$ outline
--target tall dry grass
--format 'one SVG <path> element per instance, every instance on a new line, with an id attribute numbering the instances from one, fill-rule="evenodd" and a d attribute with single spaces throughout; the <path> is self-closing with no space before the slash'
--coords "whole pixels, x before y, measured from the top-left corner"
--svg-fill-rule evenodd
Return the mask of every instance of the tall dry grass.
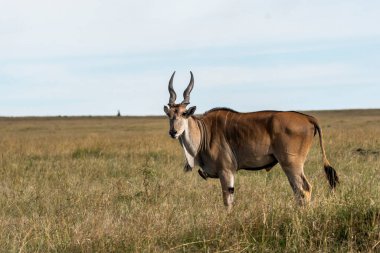
<path id="1" fill-rule="evenodd" d="M 195 172 L 185 174 L 182 170 L 184 159 L 179 143 L 167 137 L 167 120 L 162 118 L 0 118 L 0 249 L 4 252 L 241 252 L 335 252 L 380 251 L 380 110 L 361 111 L 310 112 L 321 120 L 328 157 L 340 176 L 341 183 L 335 193 L 331 194 L 323 171 L 318 143 L 316 138 L 305 167 L 306 174 L 313 187 L 312 204 L 307 208 L 298 208 L 294 203 L 292 193 L 285 176 L 278 165 L 269 172 L 262 171 L 256 172 L 239 171 L 236 184 L 236 203 L 232 213 L 228 215 L 223 207 L 220 186 L 218 180 L 203 181 Z"/>

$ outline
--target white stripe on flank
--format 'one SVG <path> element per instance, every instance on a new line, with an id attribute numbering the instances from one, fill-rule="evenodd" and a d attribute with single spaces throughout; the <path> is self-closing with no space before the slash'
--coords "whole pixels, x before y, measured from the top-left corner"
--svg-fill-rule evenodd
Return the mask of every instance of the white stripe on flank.
<path id="1" fill-rule="evenodd" d="M 226 124 L 228 116 L 230 112 L 228 111 L 226 115 L 224 126 L 226 129 Z"/>

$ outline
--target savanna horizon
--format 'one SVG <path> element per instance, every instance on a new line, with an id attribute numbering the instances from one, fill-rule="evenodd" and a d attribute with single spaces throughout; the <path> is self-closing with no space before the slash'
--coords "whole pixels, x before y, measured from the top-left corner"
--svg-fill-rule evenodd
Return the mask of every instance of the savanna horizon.
<path id="1" fill-rule="evenodd" d="M 323 131 L 327 156 L 342 180 L 335 192 L 331 193 L 321 165 L 321 154 L 316 136 L 304 168 L 313 189 L 311 205 L 305 208 L 297 208 L 287 178 L 277 164 L 271 171 L 238 171 L 236 181 L 236 203 L 231 214 L 227 214 L 223 205 L 219 181 L 210 179 L 205 182 L 194 170 L 190 173 L 183 173 L 184 155 L 178 141 L 169 138 L 167 117 L 163 116 L 121 116 L 0 117 L 1 186 L 0 207 L 0 243 L 3 251 L 34 252 L 61 251 L 70 252 L 105 252 L 116 251 L 131 252 L 150 251 L 167 252 L 221 251 L 228 250 L 233 252 L 302 251 L 335 251 L 339 252 L 356 251 L 379 251 L 380 233 L 380 109 L 361 110 L 302 111 L 318 118 Z"/>
<path id="2" fill-rule="evenodd" d="M 166 118 L 165 113 L 157 114 L 152 113 L 132 115 L 133 114 L 123 114 L 122 111 L 119 117 L 117 114 L 82 114 L 78 115 L 72 114 L 57 114 L 41 115 L 37 114 L 15 115 L 0 115 L 0 119 L 18 119 L 16 118 L 25 119 L 33 119 L 56 118 L 111 118 L 118 117 L 141 118 Z M 380 108 L 353 108 L 331 109 L 311 109 L 289 110 L 280 110 L 268 108 L 267 110 L 238 110 L 238 112 L 243 113 L 255 112 L 262 111 L 294 111 L 304 113 L 306 114 L 336 112 L 345 113 L 355 113 L 376 111 L 380 110 Z M 210 109 L 217 108 L 222 108 L 218 106 L 214 106 L 216 107 L 211 107 L 203 112 L 196 111 L 195 115 L 201 115 L 206 112 Z M 232 107 L 226 107 L 233 110 L 235 109 Z"/>

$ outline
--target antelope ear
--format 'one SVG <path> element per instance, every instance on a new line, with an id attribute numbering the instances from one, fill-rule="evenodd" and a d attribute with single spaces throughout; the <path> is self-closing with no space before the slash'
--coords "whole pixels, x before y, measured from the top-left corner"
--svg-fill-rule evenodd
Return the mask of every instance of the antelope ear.
<path id="1" fill-rule="evenodd" d="M 169 110 L 168 106 L 165 105 L 163 109 L 164 109 L 164 111 L 168 116 L 169 114 Z"/>
<path id="2" fill-rule="evenodd" d="M 189 117 L 193 115 L 196 109 L 196 106 L 192 106 L 194 107 L 190 107 L 184 114 L 185 117 Z"/>

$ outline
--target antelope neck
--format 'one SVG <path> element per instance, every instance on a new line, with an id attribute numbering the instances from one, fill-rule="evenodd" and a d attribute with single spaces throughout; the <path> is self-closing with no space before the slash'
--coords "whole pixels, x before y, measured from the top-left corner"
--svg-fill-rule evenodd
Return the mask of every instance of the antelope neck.
<path id="1" fill-rule="evenodd" d="M 189 117 L 185 125 L 185 129 L 184 133 L 180 136 L 180 140 L 182 144 L 189 154 L 194 157 L 197 155 L 200 149 L 201 145 L 202 136 L 202 132 L 198 123 L 198 120 L 192 117 Z"/>

